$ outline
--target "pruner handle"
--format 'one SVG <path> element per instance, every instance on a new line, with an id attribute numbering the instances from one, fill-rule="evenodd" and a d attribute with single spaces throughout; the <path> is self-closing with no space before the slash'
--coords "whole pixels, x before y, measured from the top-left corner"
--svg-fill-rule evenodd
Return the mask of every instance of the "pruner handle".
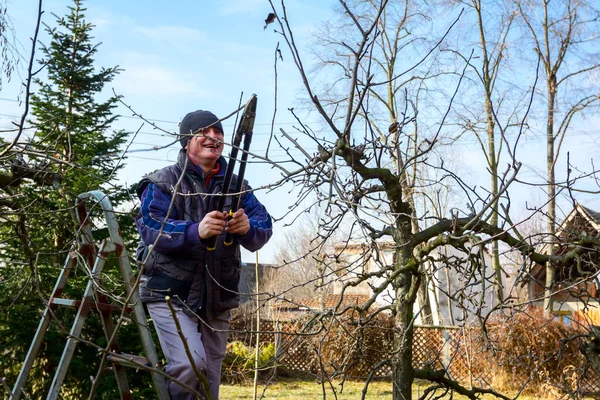
<path id="1" fill-rule="evenodd" d="M 214 251 L 216 247 L 218 235 L 216 235 L 209 238 L 206 245 L 206 249 L 209 251 Z M 224 245 L 227 246 L 231 245 L 233 242 L 233 237 L 231 233 L 227 232 L 224 241 Z M 226 220 L 228 221 L 232 219 L 234 214 L 233 210 L 230 210 L 227 216 L 226 215 Z"/>
<path id="2" fill-rule="evenodd" d="M 206 250 L 210 251 L 214 251 L 216 248 L 217 240 L 218 236 L 216 235 L 209 238 L 208 238 L 206 246 Z"/>
<path id="3" fill-rule="evenodd" d="M 231 233 L 230 232 L 226 232 L 225 238 L 224 241 L 224 245 L 227 246 L 231 245 L 233 242 L 233 238 Z M 235 214 L 233 210 L 230 210 L 226 218 L 227 220 L 228 221 L 232 219 L 233 219 L 234 214 Z"/>

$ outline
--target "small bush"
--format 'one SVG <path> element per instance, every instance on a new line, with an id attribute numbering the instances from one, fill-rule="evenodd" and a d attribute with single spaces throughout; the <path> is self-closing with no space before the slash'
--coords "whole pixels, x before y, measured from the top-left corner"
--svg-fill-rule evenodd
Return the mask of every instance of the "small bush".
<path id="1" fill-rule="evenodd" d="M 243 381 L 253 376 L 256 367 L 262 371 L 270 369 L 275 355 L 275 345 L 272 343 L 261 343 L 259 349 L 258 366 L 256 366 L 255 351 L 255 347 L 249 347 L 239 341 L 228 342 L 226 356 L 223 363 L 223 376 L 226 380 L 235 382 L 239 381 Z"/>
<path id="2" fill-rule="evenodd" d="M 487 362 L 487 367 L 495 371 L 496 380 L 493 385 L 505 390 L 516 391 L 524 390 L 547 396 L 554 397 L 570 393 L 586 391 L 584 376 L 585 358 L 579 351 L 580 336 L 583 332 L 573 327 L 565 325 L 555 319 L 523 313 L 496 322 L 489 329 L 489 342 L 481 335 L 479 340 L 483 342 L 490 356 Z"/>

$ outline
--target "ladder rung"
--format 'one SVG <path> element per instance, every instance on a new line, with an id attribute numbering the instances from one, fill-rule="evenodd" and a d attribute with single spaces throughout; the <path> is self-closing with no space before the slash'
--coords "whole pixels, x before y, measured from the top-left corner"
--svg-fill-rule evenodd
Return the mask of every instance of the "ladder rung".
<path id="1" fill-rule="evenodd" d="M 122 353 L 119 354 L 115 353 L 111 353 L 106 357 L 109 361 L 125 366 L 136 368 L 140 368 L 142 366 L 150 367 L 151 365 L 147 358 L 142 356 Z"/>
<path id="2" fill-rule="evenodd" d="M 53 298 L 50 302 L 51 305 L 55 305 L 75 308 L 79 308 L 80 304 L 81 304 L 81 300 L 75 300 L 60 298 Z M 101 311 L 121 312 L 121 307 L 116 305 L 105 303 L 97 303 L 93 306 Z M 127 307 L 125 312 L 129 313 L 133 311 L 131 307 Z"/>
<path id="3" fill-rule="evenodd" d="M 65 306 L 67 307 L 78 308 L 81 302 L 80 300 L 75 300 L 60 298 L 52 298 L 50 302 L 51 305 Z"/>

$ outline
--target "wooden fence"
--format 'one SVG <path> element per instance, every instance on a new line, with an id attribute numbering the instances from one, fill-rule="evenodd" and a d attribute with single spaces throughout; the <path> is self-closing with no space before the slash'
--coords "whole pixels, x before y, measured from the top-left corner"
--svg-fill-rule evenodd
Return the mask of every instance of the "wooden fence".
<path id="1" fill-rule="evenodd" d="M 317 375 L 324 373 L 330 376 L 341 373 L 350 378 L 365 378 L 370 375 L 380 378 L 391 378 L 391 367 L 386 363 L 380 363 L 393 347 L 391 333 L 378 336 L 376 342 L 371 341 L 363 351 L 355 357 L 349 356 L 361 351 L 356 348 L 337 348 L 337 355 L 325 354 L 322 347 L 349 346 L 343 337 L 335 337 L 325 340 L 322 332 L 317 334 L 303 331 L 305 325 L 298 322 L 287 322 L 261 321 L 260 330 L 260 343 L 276 343 L 277 364 L 291 370 L 308 372 Z M 490 367 L 494 357 L 477 335 L 477 330 L 454 327 L 435 327 L 417 326 L 414 331 L 413 350 L 413 367 L 422 369 L 428 366 L 435 370 L 446 369 L 448 377 L 467 385 L 488 388 L 493 386 L 493 371 Z M 592 369 L 588 369 L 585 376 L 579 378 L 578 384 L 581 391 L 587 393 L 600 394 L 600 375 Z M 234 332 L 230 339 L 240 341 L 249 346 L 254 346 L 256 326 L 237 326 L 233 323 Z M 341 368 L 351 364 L 351 368 Z M 323 364 L 323 358 L 328 360 Z"/>

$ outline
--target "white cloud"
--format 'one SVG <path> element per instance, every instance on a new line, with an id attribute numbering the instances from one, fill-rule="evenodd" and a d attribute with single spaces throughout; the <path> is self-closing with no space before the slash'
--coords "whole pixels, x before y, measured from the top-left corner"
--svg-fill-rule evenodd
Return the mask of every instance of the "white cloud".
<path id="1" fill-rule="evenodd" d="M 129 93 L 139 95 L 144 95 L 151 94 L 154 96 L 171 96 L 187 94 L 195 94 L 202 93 L 200 87 L 191 80 L 182 75 L 178 74 L 173 68 L 167 68 L 157 64 L 149 60 L 143 61 L 138 56 L 138 60 L 125 62 L 123 66 L 124 71 L 115 79 L 115 86 L 126 95 Z"/>

